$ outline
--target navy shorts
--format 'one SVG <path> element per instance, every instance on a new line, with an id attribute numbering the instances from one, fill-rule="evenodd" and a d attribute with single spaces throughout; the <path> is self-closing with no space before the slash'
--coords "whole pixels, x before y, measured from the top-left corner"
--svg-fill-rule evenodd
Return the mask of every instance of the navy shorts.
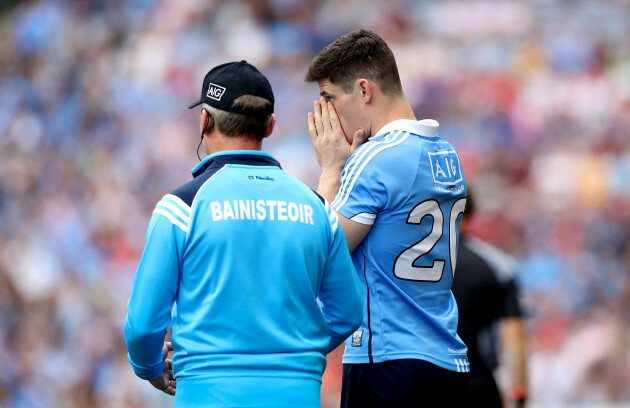
<path id="1" fill-rule="evenodd" d="M 437 407 L 466 406 L 466 397 L 470 374 L 450 371 L 423 360 L 411 359 L 399 359 L 380 363 L 366 364 L 343 364 L 343 371 L 341 408 L 376 408 Z"/>

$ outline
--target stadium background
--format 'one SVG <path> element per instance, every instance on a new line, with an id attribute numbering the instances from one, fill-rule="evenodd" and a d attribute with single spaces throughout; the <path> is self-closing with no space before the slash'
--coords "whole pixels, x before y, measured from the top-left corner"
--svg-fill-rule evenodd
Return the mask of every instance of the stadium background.
<path id="1" fill-rule="evenodd" d="M 433 118 L 441 122 L 441 134 L 458 148 L 481 212 L 475 228 L 479 235 L 515 255 L 519 262 L 518 278 L 529 310 L 528 325 L 531 406 L 626 406 L 630 404 L 630 245 L 630 2 L 626 0 L 344 1 L 253 0 L 16 1 L 0 1 L 0 312 L 0 407 L 168 407 L 173 401 L 132 375 L 122 335 L 127 300 L 152 208 L 162 195 L 189 179 L 198 141 L 197 112 L 185 108 L 198 97 L 204 72 L 219 63 L 246 58 L 267 74 L 276 92 L 277 127 L 264 146 L 293 174 L 314 188 L 319 175 L 306 127 L 306 115 L 318 93 L 315 86 L 301 79 L 314 54 L 337 36 L 357 27 L 372 28 L 386 39 L 396 54 L 406 93 L 419 118 Z M 340 380 L 339 349 L 331 357 L 323 388 L 324 408 L 337 406 Z"/>

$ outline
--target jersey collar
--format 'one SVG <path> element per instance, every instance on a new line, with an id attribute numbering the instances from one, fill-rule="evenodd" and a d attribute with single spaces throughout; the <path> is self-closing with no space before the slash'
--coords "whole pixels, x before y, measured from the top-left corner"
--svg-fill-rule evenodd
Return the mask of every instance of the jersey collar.
<path id="1" fill-rule="evenodd" d="M 385 135 L 394 131 L 403 131 L 425 137 L 437 137 L 439 124 L 437 121 L 430 119 L 425 119 L 418 121 L 407 119 L 400 119 L 389 123 L 384 126 L 373 136 L 369 139 L 374 139 L 383 137 Z"/>
<path id="2" fill-rule="evenodd" d="M 232 150 L 228 151 L 223 151 L 214 153 L 206 157 L 194 168 L 192 170 L 193 177 L 197 177 L 205 172 L 209 167 L 222 167 L 227 164 L 238 164 L 260 166 L 272 166 L 281 167 L 278 161 L 270 154 L 266 152 L 254 150 Z"/>

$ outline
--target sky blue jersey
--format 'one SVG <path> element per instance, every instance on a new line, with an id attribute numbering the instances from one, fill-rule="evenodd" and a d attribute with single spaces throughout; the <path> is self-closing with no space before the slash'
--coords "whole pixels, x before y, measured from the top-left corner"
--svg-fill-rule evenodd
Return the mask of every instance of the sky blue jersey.
<path id="1" fill-rule="evenodd" d="M 174 350 L 173 371 L 178 382 L 177 399 L 193 401 L 211 388 L 212 380 L 216 378 L 214 404 L 242 405 L 223 393 L 243 386 L 256 396 L 256 386 L 274 378 L 314 380 L 320 382 L 326 363 L 326 354 L 344 341 L 360 324 L 362 317 L 361 291 L 344 237 L 335 214 L 324 199 L 284 171 L 271 155 L 259 151 L 229 151 L 209 155 L 192 171 L 195 179 L 161 199 L 155 208 L 150 222 L 144 251 L 134 278 L 125 327 L 125 338 L 130 362 L 139 377 L 150 380 L 158 378 L 162 371 L 162 344 L 170 323 Z M 279 395 L 269 406 L 283 406 Z M 266 406 L 264 401 L 253 401 L 259 406 Z M 204 385 L 194 389 L 195 381 Z"/>
<path id="2" fill-rule="evenodd" d="M 361 326 L 346 343 L 344 363 L 375 363 L 398 359 L 418 359 L 425 360 L 449 370 L 468 372 L 467 348 L 456 333 L 458 316 L 457 306 L 451 290 L 456 257 L 459 227 L 467 193 L 465 179 L 459 158 L 453 146 L 437 136 L 437 122 L 430 120 L 420 121 L 398 120 L 388 124 L 355 151 L 346 164 L 342 174 L 340 190 L 331 204 L 336 211 L 354 221 L 371 226 L 369 233 L 352 254 L 353 263 L 363 287 L 364 303 L 364 320 Z"/>

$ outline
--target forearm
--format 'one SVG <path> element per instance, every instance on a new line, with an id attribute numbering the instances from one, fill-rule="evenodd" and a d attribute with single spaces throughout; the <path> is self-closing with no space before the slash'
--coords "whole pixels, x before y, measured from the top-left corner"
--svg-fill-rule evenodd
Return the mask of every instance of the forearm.
<path id="1" fill-rule="evenodd" d="M 333 241 L 329 249 L 328 259 L 318 294 L 330 336 L 328 352 L 332 351 L 336 348 L 359 327 L 363 319 L 363 308 L 362 289 L 351 260 L 343 234 L 337 229 L 333 234 Z M 334 216 L 332 208 L 328 208 L 329 214 Z"/>
<path id="2" fill-rule="evenodd" d="M 327 170 L 323 170 L 319 180 L 319 184 L 317 189 L 317 193 L 323 197 L 330 203 L 332 203 L 340 187 L 341 173 L 341 169 L 338 170 L 328 169 Z"/>
<path id="3" fill-rule="evenodd" d="M 335 350 L 338 346 L 342 344 L 348 336 L 349 335 L 341 336 L 333 336 L 331 333 L 331 339 L 329 343 L 328 352 L 329 353 Z"/>
<path id="4" fill-rule="evenodd" d="M 186 234 L 178 227 L 173 225 L 167 217 L 154 213 L 150 222 L 146 245 L 135 275 L 131 293 L 128 303 L 128 311 L 125 323 L 125 340 L 129 354 L 128 358 L 136 374 L 143 379 L 152 380 L 156 379 L 162 371 L 162 349 L 166 333 L 171 321 L 171 311 L 178 287 L 180 253 Z"/>
<path id="5" fill-rule="evenodd" d="M 328 315 L 326 317 L 328 327 L 331 338 L 329 344 L 328 352 L 332 352 L 335 349 L 342 343 L 356 330 L 360 327 L 363 318 L 362 307 L 362 299 L 359 284 L 352 282 L 347 285 L 347 290 L 343 291 L 345 293 L 340 293 L 337 300 L 343 299 L 343 307 L 335 311 L 336 315 L 332 316 Z"/>
<path id="6" fill-rule="evenodd" d="M 165 272 L 161 280 L 157 275 L 146 276 L 142 261 L 128 304 L 128 313 L 126 318 L 124 331 L 129 360 L 137 376 L 147 380 L 154 380 L 162 373 L 162 349 L 166 334 L 171 321 L 171 311 L 173 290 L 164 278 Z M 163 293 L 165 296 L 157 296 L 156 293 Z M 171 285 L 176 288 L 176 284 Z"/>
<path id="7" fill-rule="evenodd" d="M 128 352 L 128 359 L 133 368 L 135 374 L 139 377 L 146 380 L 154 380 L 161 375 L 163 363 L 162 358 L 162 351 L 166 330 L 153 331 L 141 329 L 134 329 L 133 325 L 128 315 L 125 325 L 125 340 Z"/>
<path id="8" fill-rule="evenodd" d="M 508 365 L 511 381 L 512 398 L 516 398 L 519 395 L 527 392 L 528 386 L 527 372 L 526 345 L 525 336 L 522 319 L 517 317 L 508 318 L 503 321 L 501 330 L 503 347 L 508 361 Z"/>

